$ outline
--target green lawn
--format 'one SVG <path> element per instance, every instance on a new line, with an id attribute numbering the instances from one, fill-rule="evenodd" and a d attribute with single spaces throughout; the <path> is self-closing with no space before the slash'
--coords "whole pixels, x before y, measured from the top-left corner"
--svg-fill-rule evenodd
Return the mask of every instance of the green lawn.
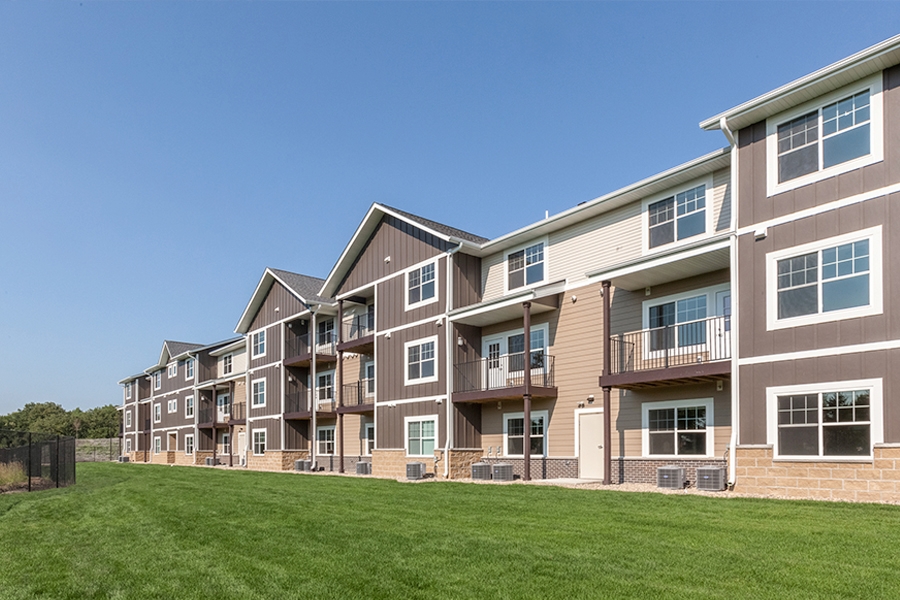
<path id="1" fill-rule="evenodd" d="M 436 482 L 408 484 L 382 480 L 141 465 L 79 464 L 77 485 L 64 490 L 0 495 L 0 598 L 403 598 L 898 598 L 900 591 L 900 507 L 595 491 L 520 485 L 480 485 Z"/>

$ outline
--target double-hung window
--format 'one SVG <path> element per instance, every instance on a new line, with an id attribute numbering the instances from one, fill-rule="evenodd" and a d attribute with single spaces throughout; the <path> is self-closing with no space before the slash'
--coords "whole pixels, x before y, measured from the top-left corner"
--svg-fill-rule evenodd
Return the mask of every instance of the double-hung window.
<path id="1" fill-rule="evenodd" d="M 190 380 L 194 378 L 194 359 L 187 359 L 185 362 L 185 379 Z"/>
<path id="2" fill-rule="evenodd" d="M 185 455 L 194 455 L 194 434 L 189 434 L 185 436 Z"/>
<path id="3" fill-rule="evenodd" d="M 374 362 L 367 362 L 365 365 L 365 377 L 364 382 L 365 392 L 365 396 L 368 397 L 374 396 L 375 392 L 375 366 Z"/>
<path id="4" fill-rule="evenodd" d="M 125 389 L 125 395 L 126 399 L 131 399 L 132 395 L 132 383 L 130 382 L 126 384 Z"/>
<path id="5" fill-rule="evenodd" d="M 642 406 L 643 451 L 645 456 L 711 456 L 713 452 L 713 432 L 712 428 L 713 410 L 713 399 L 702 399 L 700 400 L 683 400 L 663 402 L 646 402 Z"/>
<path id="6" fill-rule="evenodd" d="M 154 454 L 159 454 L 161 451 L 161 437 L 157 436 L 155 437 L 154 438 Z"/>
<path id="7" fill-rule="evenodd" d="M 406 447 L 408 456 L 426 456 L 430 457 L 434 455 L 434 451 L 437 446 L 437 428 L 438 418 L 435 414 L 430 416 L 410 417 L 405 417 L 406 433 Z"/>
<path id="8" fill-rule="evenodd" d="M 370 456 L 375 447 L 375 425 L 370 423 L 365 425 L 365 436 L 364 443 L 365 447 L 364 455 Z"/>
<path id="9" fill-rule="evenodd" d="M 251 384 L 252 394 L 252 407 L 261 407 L 266 405 L 266 378 L 253 380 Z"/>
<path id="10" fill-rule="evenodd" d="M 506 258 L 507 272 L 507 289 L 511 290 L 545 281 L 545 245 L 543 241 L 508 254 Z"/>
<path id="11" fill-rule="evenodd" d="M 233 354 L 226 354 L 222 359 L 222 367 L 223 375 L 227 375 L 232 373 L 233 369 Z"/>
<path id="12" fill-rule="evenodd" d="M 431 263 L 407 272 L 407 308 L 431 302 L 436 300 L 436 263 Z"/>
<path id="13" fill-rule="evenodd" d="M 187 396 L 185 400 L 185 418 L 189 418 L 194 416 L 194 396 Z"/>
<path id="14" fill-rule="evenodd" d="M 263 455 L 266 450 L 266 430 L 253 430 L 253 455 Z"/>
<path id="15" fill-rule="evenodd" d="M 437 337 L 405 343 L 406 357 L 406 385 L 437 381 L 437 368 L 436 353 Z"/>
<path id="16" fill-rule="evenodd" d="M 530 427 L 526 428 L 523 412 L 504 415 L 504 426 L 505 452 L 507 456 L 523 456 L 527 436 L 530 455 L 541 456 L 546 455 L 546 431 L 548 415 L 547 411 L 532 411 Z"/>
<path id="17" fill-rule="evenodd" d="M 335 426 L 324 426 L 317 428 L 317 453 L 320 455 L 333 455 L 335 452 Z"/>
<path id="18" fill-rule="evenodd" d="M 131 410 L 127 410 L 125 414 L 125 427 L 127 428 L 131 428 L 132 426 L 132 414 Z"/>
<path id="19" fill-rule="evenodd" d="M 159 390 L 161 387 L 161 371 L 157 371 L 153 374 L 154 382 L 154 390 Z"/>
<path id="20" fill-rule="evenodd" d="M 256 358 L 264 356 L 266 353 L 266 330 L 261 330 L 261 331 L 254 333 L 251 340 L 252 348 L 252 357 Z"/>
<path id="21" fill-rule="evenodd" d="M 156 403 L 155 405 L 154 403 L 154 423 L 160 423 L 161 421 L 161 405 L 160 403 Z"/>
<path id="22" fill-rule="evenodd" d="M 130 438 L 126 438 L 125 443 L 125 450 L 126 454 L 130 453 L 132 450 L 132 441 Z"/>
<path id="23" fill-rule="evenodd" d="M 881 313 L 882 303 L 881 265 L 881 226 L 771 253 L 767 257 L 767 296 L 768 328 L 773 329 Z"/>
<path id="24" fill-rule="evenodd" d="M 333 346 L 337 341 L 337 337 L 335 333 L 335 323 L 334 318 L 317 322 L 317 333 L 316 342 L 318 351 L 329 353 L 333 350 Z"/>
<path id="25" fill-rule="evenodd" d="M 647 206 L 648 218 L 648 248 L 653 248 L 689 238 L 706 233 L 707 226 L 706 201 L 706 184 L 698 186 L 678 193 L 674 195 L 652 203 Z"/>
<path id="26" fill-rule="evenodd" d="M 167 369 L 168 378 L 172 378 L 176 376 L 177 376 L 177 362 L 172 362 L 174 363 L 169 364 L 167 368 L 168 370 Z"/>
<path id="27" fill-rule="evenodd" d="M 335 397 L 334 392 L 334 374 L 333 370 L 328 372 L 317 374 L 317 399 L 319 403 L 331 403 Z"/>

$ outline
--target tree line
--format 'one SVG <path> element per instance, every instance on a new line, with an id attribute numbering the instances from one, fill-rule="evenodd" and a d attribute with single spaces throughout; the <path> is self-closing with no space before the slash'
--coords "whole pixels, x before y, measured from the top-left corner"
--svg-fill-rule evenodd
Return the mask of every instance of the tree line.
<path id="1" fill-rule="evenodd" d="M 7 415 L 0 415 L 0 429 L 37 432 L 84 438 L 109 438 L 119 435 L 121 416 L 114 405 L 101 406 L 84 411 L 79 408 L 67 411 L 61 406 L 52 402 L 28 403 L 21 409 Z"/>

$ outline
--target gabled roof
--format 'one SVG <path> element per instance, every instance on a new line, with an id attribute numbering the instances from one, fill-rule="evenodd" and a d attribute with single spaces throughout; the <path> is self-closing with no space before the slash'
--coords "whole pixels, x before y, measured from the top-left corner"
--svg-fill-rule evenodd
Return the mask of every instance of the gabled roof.
<path id="1" fill-rule="evenodd" d="M 451 244 L 460 244 L 473 250 L 479 249 L 488 239 L 430 220 L 394 208 L 383 204 L 373 203 L 326 279 L 320 293 L 324 295 L 334 295 L 338 287 L 384 216 L 389 215 L 406 222 Z"/>
<path id="2" fill-rule="evenodd" d="M 163 345 L 158 363 L 145 369 L 145 374 L 163 367 L 171 360 L 176 357 L 187 352 L 198 349 L 203 348 L 203 344 L 190 343 L 166 340 Z"/>
<path id="3" fill-rule="evenodd" d="M 320 295 L 319 291 L 323 286 L 324 280 L 314 277 L 267 267 L 236 327 L 235 332 L 243 334 L 247 333 L 252 322 L 272 286 L 276 282 L 280 283 L 306 306 L 313 304 L 334 304 L 334 300 Z"/>
<path id="4" fill-rule="evenodd" d="M 720 129 L 721 120 L 725 119 L 730 129 L 735 131 L 805 102 L 813 99 L 877 72 L 900 63 L 900 34 L 855 54 L 708 119 L 700 123 L 700 127 L 707 130 Z"/>

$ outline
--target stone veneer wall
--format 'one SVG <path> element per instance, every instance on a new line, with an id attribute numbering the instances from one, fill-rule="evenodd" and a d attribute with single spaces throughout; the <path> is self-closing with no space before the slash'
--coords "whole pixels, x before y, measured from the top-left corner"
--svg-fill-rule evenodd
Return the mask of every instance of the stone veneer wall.
<path id="1" fill-rule="evenodd" d="M 803 461 L 773 461 L 773 446 L 740 446 L 736 448 L 736 492 L 797 498 L 883 502 L 900 502 L 900 444 L 877 444 L 874 449 L 874 460 L 869 462 Z"/>
<path id="2" fill-rule="evenodd" d="M 139 463 L 150 462 L 152 454 L 149 452 L 146 453 L 147 461 L 144 460 L 145 456 L 145 452 L 143 450 L 139 451 L 134 451 L 128 454 L 130 462 L 137 462 Z"/>
<path id="3" fill-rule="evenodd" d="M 481 461 L 484 454 L 483 449 L 449 449 L 449 461 L 450 467 L 448 479 L 471 479 L 471 465 Z M 439 458 L 436 463 L 436 477 L 444 479 L 445 464 L 444 455 L 444 450 L 435 450 L 435 456 Z"/>
<path id="4" fill-rule="evenodd" d="M 187 455 L 182 451 L 175 451 L 172 463 L 179 465 L 195 465 L 195 455 Z"/>
<path id="5" fill-rule="evenodd" d="M 682 467 L 686 468 L 686 476 L 689 486 L 694 487 L 697 481 L 696 472 L 697 467 L 722 467 L 727 468 L 727 462 L 723 459 L 700 459 L 696 460 L 680 459 L 652 459 L 621 457 L 612 460 L 610 479 L 612 484 L 629 483 L 642 483 L 657 484 L 657 468 L 671 466 Z"/>
<path id="6" fill-rule="evenodd" d="M 210 451 L 203 451 L 195 450 L 194 459 L 194 464 L 199 465 L 206 465 L 206 458 L 212 458 L 214 452 Z"/>
<path id="7" fill-rule="evenodd" d="M 373 450 L 372 461 L 373 476 L 401 479 L 406 479 L 406 464 L 412 462 L 424 462 L 426 465 L 426 473 L 434 474 L 434 460 L 427 457 L 423 458 L 413 458 L 407 457 L 405 449 L 391 450 Z"/>
<path id="8" fill-rule="evenodd" d="M 578 478 L 578 458 L 531 457 L 531 479 L 545 479 Z M 501 457 L 499 458 L 483 458 L 483 462 L 490 464 L 507 463 L 513 465 L 514 477 L 521 479 L 524 474 L 524 458 Z"/>
<path id="9" fill-rule="evenodd" d="M 148 456 L 150 457 L 150 462 L 156 464 L 175 464 L 175 452 L 171 451 L 162 451 L 155 454 L 151 451 Z"/>
<path id="10" fill-rule="evenodd" d="M 248 455 L 248 468 L 252 470 L 287 471 L 293 470 L 295 460 L 309 459 L 309 452 L 305 450 L 274 451 L 266 451 L 264 455 L 260 456 L 253 455 L 252 453 Z"/>

